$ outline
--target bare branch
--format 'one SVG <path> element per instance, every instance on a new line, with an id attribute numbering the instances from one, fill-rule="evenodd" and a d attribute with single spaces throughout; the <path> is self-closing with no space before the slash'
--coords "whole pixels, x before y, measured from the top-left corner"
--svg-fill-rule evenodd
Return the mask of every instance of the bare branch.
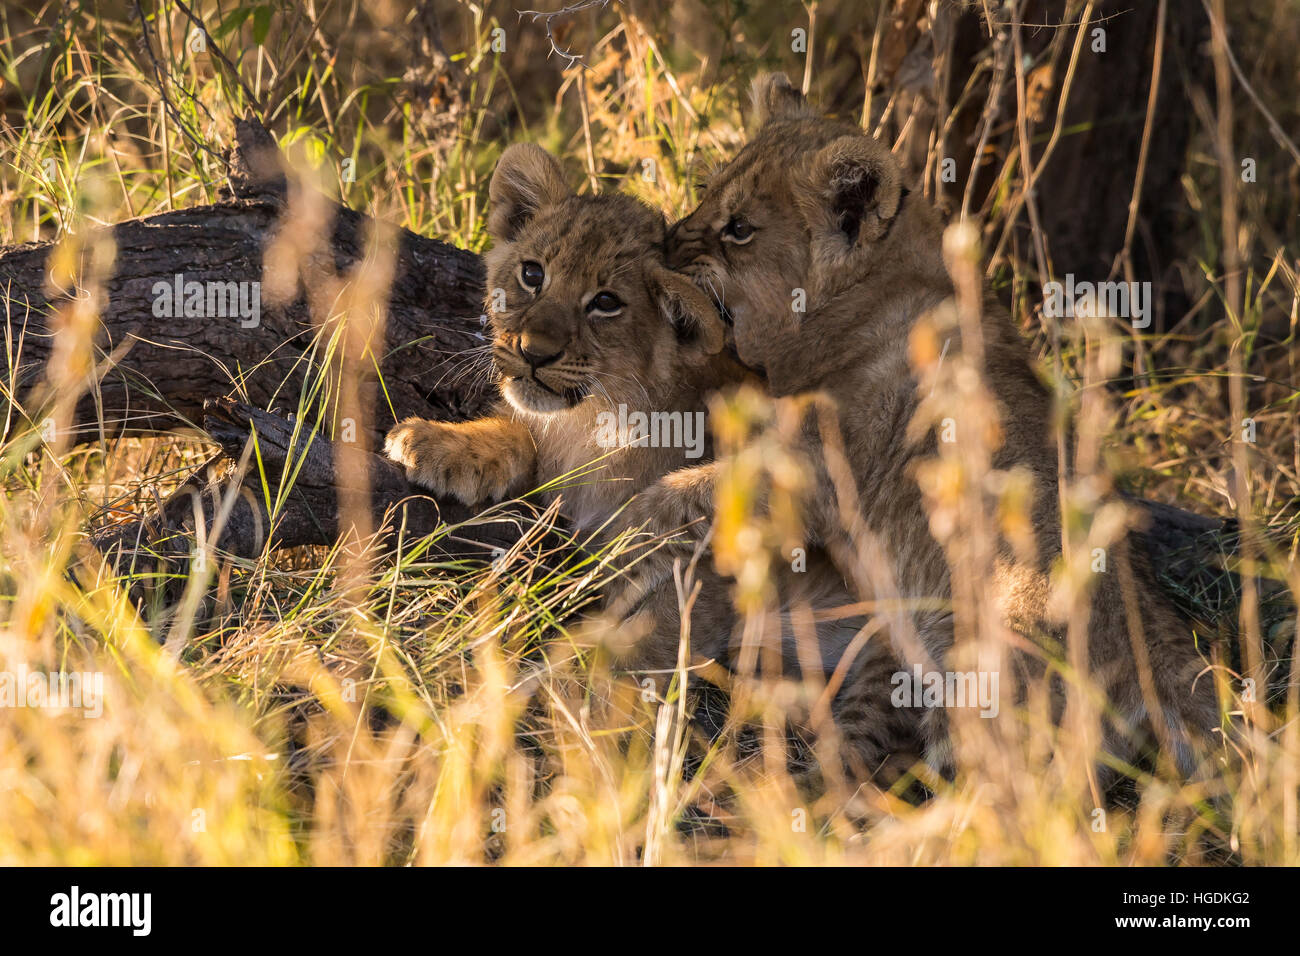
<path id="1" fill-rule="evenodd" d="M 540 20 L 544 23 L 546 37 L 550 45 L 550 55 L 557 55 L 566 61 L 565 68 L 571 68 L 574 64 L 582 65 L 585 69 L 589 69 L 583 61 L 582 57 L 559 47 L 554 35 L 554 20 L 570 16 L 591 9 L 606 7 L 611 0 L 581 0 L 552 12 L 529 10 L 518 11 L 518 17 L 530 16 L 535 24 Z"/>

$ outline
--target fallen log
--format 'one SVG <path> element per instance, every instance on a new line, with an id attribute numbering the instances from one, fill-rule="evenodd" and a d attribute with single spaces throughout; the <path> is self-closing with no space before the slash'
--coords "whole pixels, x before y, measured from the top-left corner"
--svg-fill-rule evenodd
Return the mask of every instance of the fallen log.
<path id="1" fill-rule="evenodd" d="M 128 348 L 77 406 L 72 424 L 74 441 L 112 434 L 201 426 L 204 399 L 234 395 L 252 406 L 271 407 L 297 398 L 310 371 L 306 356 L 317 328 L 304 295 L 281 307 L 262 308 L 256 325 L 245 327 L 238 318 L 186 318 L 155 315 L 155 284 L 173 282 L 177 275 L 198 283 L 261 282 L 265 249 L 286 210 L 286 179 L 269 132 L 254 122 L 240 120 L 230 162 L 231 200 L 122 222 L 111 229 L 117 252 L 100 319 L 99 358 L 124 345 Z M 478 256 L 449 244 L 395 228 L 395 270 L 389 293 L 384 345 L 378 361 L 389 403 L 376 403 L 372 428 L 379 435 L 397 418 L 415 414 L 446 419 L 473 417 L 487 407 L 487 389 L 453 381 L 462 355 L 482 343 L 483 268 Z M 48 319 L 62 298 L 46 286 L 50 243 L 31 243 L 0 250 L 0 308 L 5 314 L 13 356 L 12 422 L 40 422 L 42 410 L 26 407 L 50 357 L 55 336 Z M 364 257 L 371 219 L 345 206 L 328 201 L 329 247 L 339 274 Z"/>

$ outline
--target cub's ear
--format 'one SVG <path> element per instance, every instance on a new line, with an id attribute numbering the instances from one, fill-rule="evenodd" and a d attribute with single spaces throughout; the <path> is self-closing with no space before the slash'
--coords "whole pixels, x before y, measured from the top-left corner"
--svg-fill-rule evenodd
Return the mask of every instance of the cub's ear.
<path id="1" fill-rule="evenodd" d="M 500 157 L 489 186 L 490 209 L 487 226 L 494 239 L 508 241 L 514 239 L 522 228 L 542 209 L 559 202 L 572 195 L 557 159 L 534 144 L 525 143 L 509 146 Z"/>
<path id="2" fill-rule="evenodd" d="M 656 264 L 652 266 L 647 277 L 648 286 L 662 313 L 682 339 L 695 343 L 703 353 L 711 355 L 721 351 L 725 343 L 725 328 L 718 312 L 709 296 L 692 283 L 687 277 Z"/>
<path id="3" fill-rule="evenodd" d="M 901 169 L 887 146 L 867 136 L 849 135 L 836 139 L 818 152 L 807 169 L 805 194 L 800 198 L 816 241 L 830 251 L 846 253 L 863 241 L 870 242 L 882 237 L 896 214 L 903 194 Z"/>
<path id="4" fill-rule="evenodd" d="M 760 129 L 770 121 L 796 118 L 815 115 L 800 91 L 794 88 L 785 73 L 761 73 L 752 82 L 750 96 L 754 111 L 754 129 Z"/>

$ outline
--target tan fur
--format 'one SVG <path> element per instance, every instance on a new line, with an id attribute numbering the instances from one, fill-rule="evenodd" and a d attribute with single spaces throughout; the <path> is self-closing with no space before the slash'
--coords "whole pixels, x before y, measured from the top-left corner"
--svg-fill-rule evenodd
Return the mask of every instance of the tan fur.
<path id="1" fill-rule="evenodd" d="M 935 454 L 934 434 L 914 440 L 907 433 L 920 399 L 906 349 L 916 320 L 954 293 L 941 253 L 942 222 L 921 195 L 904 191 L 899 169 L 887 147 L 850 126 L 814 116 L 784 77 L 764 77 L 755 86 L 755 99 L 766 122 L 743 151 L 708 183 L 704 200 L 669 236 L 669 263 L 715 294 L 734 324 L 735 344 L 743 361 L 763 370 L 776 397 L 820 393 L 832 398 L 855 483 L 861 520 L 888 548 L 893 577 L 904 597 L 947 600 L 951 594 L 948 563 L 930 528 L 915 474 L 917 463 Z M 986 378 L 999 406 L 1004 440 L 992 463 L 996 469 L 1024 468 L 1034 479 L 1033 527 L 1036 553 L 1031 561 L 1019 561 L 1008 543 L 1002 541 L 994 586 L 1011 627 L 1028 637 L 1064 641 L 1064 628 L 1048 614 L 1049 575 L 1061 552 L 1056 455 L 1052 437 L 1050 397 L 1031 368 L 1028 351 L 1005 310 L 986 294 L 983 320 Z M 1195 680 L 1203 665 L 1186 628 L 1146 574 L 1138 550 L 1119 543 L 1137 573 L 1143 632 L 1164 723 L 1170 726 L 1174 755 L 1185 771 L 1191 768 L 1191 742 L 1206 742 L 1219 714 L 1210 678 Z M 1123 719 L 1140 724 L 1147 718 L 1117 574 L 1099 575 L 1093 598 L 1088 650 L 1092 671 Z M 810 424 L 807 451 L 821 475 L 807 517 L 813 537 L 828 545 L 844 528 L 815 427 Z M 915 614 L 914 626 L 928 653 L 940 662 L 953 639 L 950 613 Z M 942 712 L 926 715 L 928 743 L 936 755 L 947 747 Z M 691 493 L 695 509 L 711 507 L 703 474 Z M 790 308 L 795 288 L 807 291 L 807 313 Z M 1107 746 L 1127 756 L 1125 742 L 1112 726 Z M 852 699 L 854 709 L 870 692 L 848 686 L 843 694 Z"/>

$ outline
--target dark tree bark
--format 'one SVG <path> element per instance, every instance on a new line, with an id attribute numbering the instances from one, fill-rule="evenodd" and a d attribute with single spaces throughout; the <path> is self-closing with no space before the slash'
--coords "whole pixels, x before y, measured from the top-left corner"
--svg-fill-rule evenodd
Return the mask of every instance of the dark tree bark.
<path id="1" fill-rule="evenodd" d="M 1045 164 L 1038 163 L 1054 126 L 1082 4 L 1056 0 L 1033 0 L 1023 11 L 1022 42 L 1027 55 L 1038 56 L 1054 41 L 1058 29 L 1067 31 L 1063 54 L 1053 67 L 1048 92 L 1030 125 L 1031 151 L 1038 170 L 1038 214 L 1056 274 L 1091 281 L 1106 280 L 1124 247 L 1130 201 L 1137 178 L 1158 36 L 1158 4 L 1103 0 L 1096 5 L 1068 94 L 1060 139 Z M 1144 167 L 1136 228 L 1131 249 L 1134 279 L 1153 282 L 1154 333 L 1166 329 L 1168 316 L 1179 319 L 1189 304 L 1173 265 L 1185 257 L 1178 224 L 1186 203 L 1181 184 L 1195 113 L 1186 88 L 1204 80 L 1209 60 L 1199 52 L 1210 31 L 1200 0 L 1168 0 L 1156 108 Z M 966 7 L 955 23 L 954 62 L 948 95 L 957 98 L 988 43 L 978 6 Z M 959 118 L 949 142 L 960 180 L 953 189 L 958 205 L 973 158 L 986 86 Z M 1009 108 L 998 118 L 999 134 L 990 140 L 1002 155 L 1016 151 L 1014 67 L 1005 74 L 1011 90 L 1002 100 Z M 998 163 L 981 166 L 975 193 L 981 199 L 994 190 Z M 1024 238 L 1020 254 L 1030 258 L 1029 220 L 1022 210 L 1018 228 Z M 1106 44 L 1104 52 L 1093 50 L 1094 42 Z M 1027 83 L 1033 98 L 1033 76 Z"/>
<path id="2" fill-rule="evenodd" d="M 1158 35 L 1158 4 L 1109 0 L 1097 6 L 1097 17 L 1114 17 L 1097 24 L 1106 31 L 1106 53 L 1095 53 L 1085 46 L 1065 113 L 1065 128 L 1078 131 L 1062 142 L 1042 170 L 1044 223 L 1057 273 L 1105 279 L 1124 245 L 1130 198 L 1139 175 L 1139 162 Z M 1177 225 L 1185 219 L 1186 202 L 1182 182 L 1196 113 L 1186 89 L 1205 80 L 1210 60 L 1200 50 L 1209 37 L 1209 24 L 1199 0 L 1169 0 L 1164 28 L 1162 65 L 1131 253 L 1135 279 L 1153 282 L 1154 332 L 1181 318 L 1189 303 L 1174 265 L 1185 258 L 1185 239 Z"/>

